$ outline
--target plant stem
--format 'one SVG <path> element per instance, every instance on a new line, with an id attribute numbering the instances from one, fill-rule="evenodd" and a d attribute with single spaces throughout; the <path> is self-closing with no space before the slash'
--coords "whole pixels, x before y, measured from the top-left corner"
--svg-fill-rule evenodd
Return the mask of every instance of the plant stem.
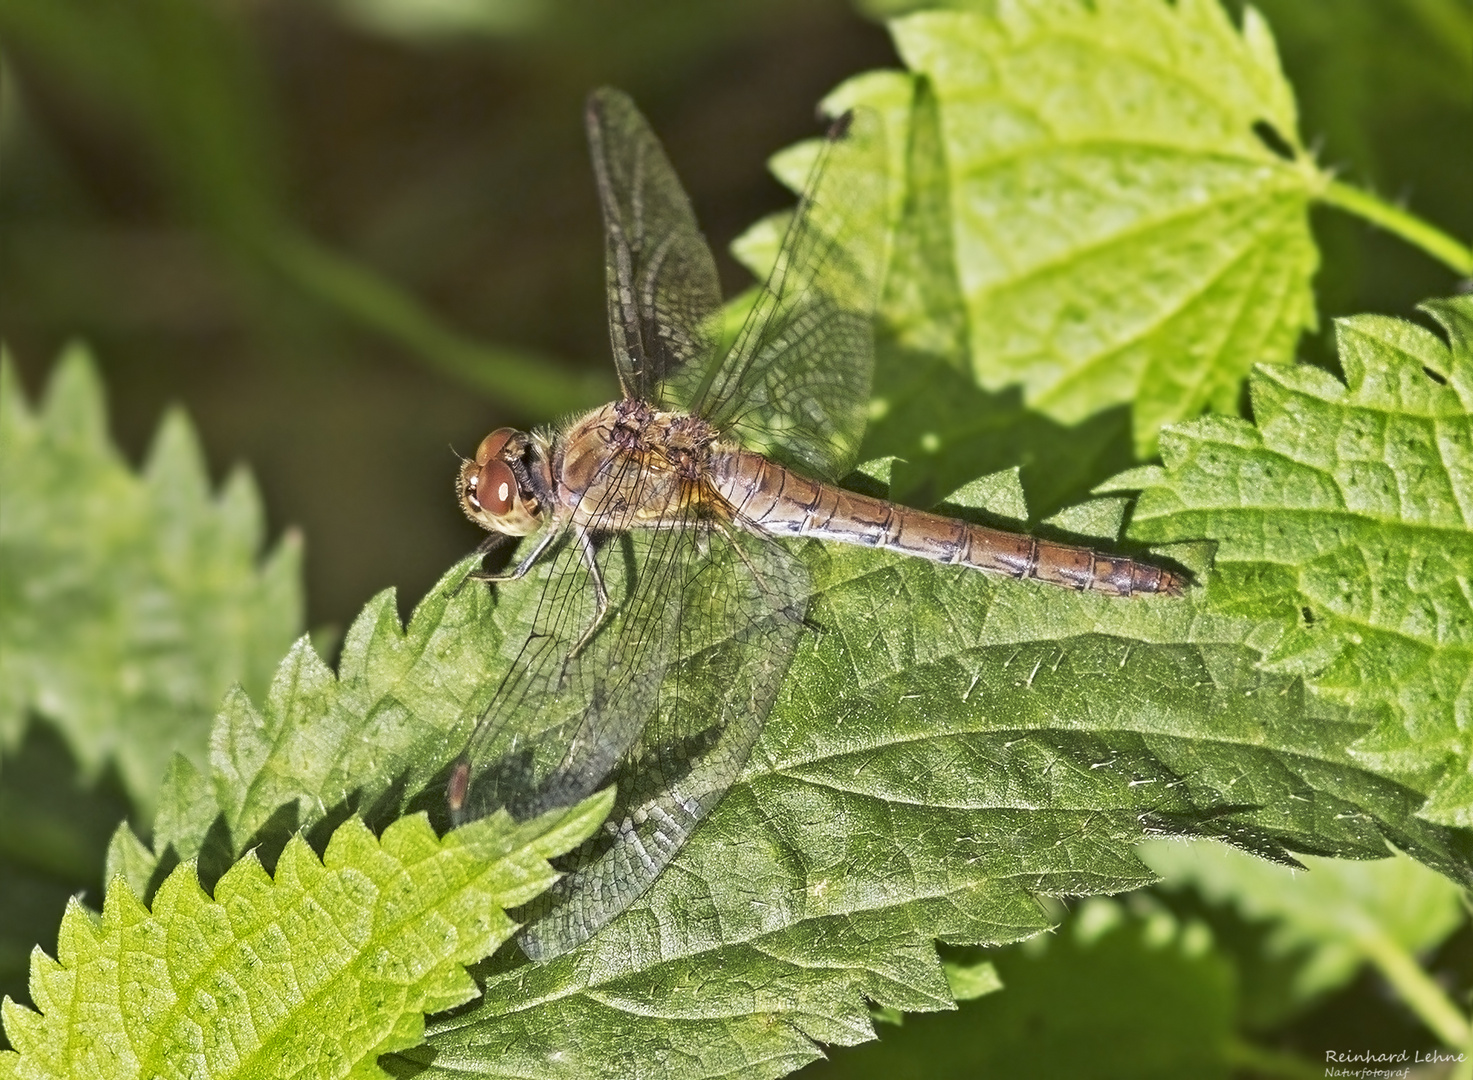
<path id="1" fill-rule="evenodd" d="M 1407 211 L 1361 189 L 1337 180 L 1331 180 L 1318 195 L 1321 201 L 1355 215 L 1402 238 L 1448 266 L 1461 276 L 1473 276 L 1473 250 L 1453 237 Z"/>
<path id="2" fill-rule="evenodd" d="M 503 403 L 541 419 L 592 406 L 613 396 L 614 390 L 601 379 L 576 372 L 527 352 L 481 344 L 448 328 L 410 296 L 363 267 L 286 228 L 266 228 L 251 243 L 269 267 L 299 289 L 359 323 L 397 342 L 412 354 L 462 382 L 485 391 Z"/>
<path id="3" fill-rule="evenodd" d="M 1470 1037 L 1463 1050 L 1463 1060 L 1456 1064 L 1448 1080 L 1473 1080 L 1473 1025 L 1470 1025 Z"/>
<path id="4" fill-rule="evenodd" d="M 1447 1047 L 1462 1049 L 1469 1043 L 1470 1023 L 1441 989 L 1402 946 L 1383 933 L 1371 931 L 1357 937 L 1356 942 L 1396 991 L 1402 1000 Z"/>

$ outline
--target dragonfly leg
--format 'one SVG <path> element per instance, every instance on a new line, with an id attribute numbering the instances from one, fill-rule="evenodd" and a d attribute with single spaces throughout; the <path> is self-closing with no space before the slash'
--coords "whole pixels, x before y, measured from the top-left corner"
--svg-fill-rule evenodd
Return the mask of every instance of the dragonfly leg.
<path id="1" fill-rule="evenodd" d="M 474 571 L 467 575 L 466 580 L 474 580 L 493 584 L 514 581 L 524 577 L 537 562 L 559 533 L 558 529 L 550 527 L 545 529 L 533 548 L 528 554 L 513 570 L 503 573 L 493 573 L 485 571 Z"/>
<path id="2" fill-rule="evenodd" d="M 474 553 L 483 557 L 489 554 L 507 542 L 513 540 L 511 536 L 499 533 L 490 533 L 475 549 Z M 450 596 L 458 596 L 468 581 L 483 579 L 478 576 L 479 572 L 472 572 L 460 581 L 451 592 Z"/>
<path id="3" fill-rule="evenodd" d="M 578 540 L 583 561 L 589 572 L 594 589 L 598 610 L 595 617 L 568 654 L 567 660 L 571 661 L 579 655 L 606 621 L 613 609 L 596 557 L 595 547 L 590 533 L 582 528 L 575 528 L 575 534 Z"/>

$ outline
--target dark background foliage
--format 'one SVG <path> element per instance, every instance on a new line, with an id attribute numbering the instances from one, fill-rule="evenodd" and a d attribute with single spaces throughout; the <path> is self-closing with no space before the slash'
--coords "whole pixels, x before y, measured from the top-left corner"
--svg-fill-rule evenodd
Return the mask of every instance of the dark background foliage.
<path id="1" fill-rule="evenodd" d="M 9 152 L 0 212 L 9 221 L 0 250 L 0 329 L 33 392 L 63 341 L 84 337 L 101 361 L 122 446 L 140 455 L 164 406 L 181 401 L 198 424 L 214 467 L 247 460 L 261 482 L 273 526 L 300 525 L 306 534 L 309 625 L 347 622 L 369 594 L 390 583 L 412 600 L 479 538 L 450 497 L 455 448 L 466 453 L 495 425 L 548 423 L 556 414 L 522 409 L 447 375 L 273 275 L 239 240 L 262 195 L 317 241 L 379 273 L 464 335 L 603 378 L 612 387 L 602 300 L 602 244 L 580 115 L 587 89 L 608 82 L 632 92 L 668 145 L 734 292 L 747 274 L 724 254 L 726 244 L 755 219 L 791 201 L 762 164 L 770 153 L 816 131 L 816 101 L 848 73 L 898 64 L 883 28 L 836 3 L 745 0 L 729 5 L 554 3 L 531 29 L 514 36 L 413 45 L 369 35 L 317 5 L 265 3 L 217 13 L 239 67 L 229 108 L 246 146 L 216 152 L 217 172 L 249 168 L 259 175 L 254 193 L 220 195 L 199 161 L 181 165 L 165 133 L 90 74 L 16 14 L 2 20 L 12 81 Z M 204 97 L 220 77 L 182 64 L 174 95 Z M 598 403 L 595 388 L 562 408 Z M 176 4 L 150 3 L 162 23 Z M 58 33 L 82 32 L 58 18 Z"/>

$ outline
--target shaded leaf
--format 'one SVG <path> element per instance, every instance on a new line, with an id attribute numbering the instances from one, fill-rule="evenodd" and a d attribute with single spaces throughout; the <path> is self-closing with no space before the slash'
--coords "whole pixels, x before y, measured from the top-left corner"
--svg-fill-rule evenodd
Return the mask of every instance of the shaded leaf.
<path id="1" fill-rule="evenodd" d="M 181 413 L 170 413 L 161 425 L 141 474 L 130 470 L 106 434 L 101 388 L 85 351 L 73 348 L 59 363 L 39 412 L 27 407 L 10 362 L 0 364 L 0 485 L 6 505 L 0 519 L 0 748 L 14 749 L 30 712 L 53 722 L 88 776 L 114 762 L 135 805 L 151 808 L 168 759 L 177 750 L 202 763 L 210 720 L 224 690 L 236 681 L 258 693 L 301 622 L 300 542 L 291 534 L 260 564 L 264 525 L 258 494 L 245 471 L 234 472 L 218 495 L 212 493 L 195 435 Z"/>
<path id="2" fill-rule="evenodd" d="M 938 99 L 950 186 L 951 225 L 957 277 L 967 313 L 973 376 L 989 392 L 1021 383 L 1025 404 L 1058 423 L 1074 424 L 1110 406 L 1131 403 L 1136 451 L 1150 454 L 1159 426 L 1208 409 L 1235 411 L 1239 382 L 1252 362 L 1288 363 L 1300 332 L 1316 322 L 1309 280 L 1318 262 L 1306 221 L 1308 205 L 1325 181 L 1300 146 L 1292 91 L 1281 74 L 1268 26 L 1251 9 L 1237 31 L 1214 0 L 1103 0 L 1025 0 L 993 7 L 992 14 L 928 11 L 892 23 L 896 44 L 910 69 L 929 77 Z"/>
<path id="3" fill-rule="evenodd" d="M 874 391 L 865 446 L 871 456 L 899 456 L 892 481 L 897 496 L 916 505 L 928 505 L 974 477 L 1017 466 L 1029 502 L 1011 510 L 990 507 L 992 512 L 1027 522 L 1030 502 L 1038 518 L 1086 494 L 1098 483 L 1134 463 L 1126 408 L 1109 409 L 1069 428 L 1025 406 L 1018 387 L 994 393 L 981 389 L 972 375 L 970 329 L 956 264 L 951 205 L 952 184 L 938 101 L 929 79 L 894 73 L 876 73 L 846 82 L 843 92 L 874 107 L 897 99 L 902 105 L 885 110 L 902 156 L 891 171 L 906 178 L 896 226 L 877 343 Z"/>
<path id="4" fill-rule="evenodd" d="M 1253 362 L 1289 363 L 1301 331 L 1316 325 L 1310 280 L 1319 260 L 1308 229 L 1308 207 L 1327 181 L 1300 146 L 1292 92 L 1280 73 L 1269 29 L 1252 10 L 1236 30 L 1215 2 L 1029 0 L 976 10 L 924 12 L 890 24 L 911 73 L 874 72 L 849 80 L 825 101 L 828 109 L 865 105 L 884 115 L 891 142 L 892 213 L 896 225 L 878 351 L 868 455 L 896 454 L 911 459 L 900 489 L 925 501 L 982 472 L 1022 463 L 1041 517 L 1154 448 L 1158 427 L 1204 410 L 1236 412 L 1241 380 Z M 756 226 L 733 247 L 760 278 L 770 264 L 781 224 L 771 219 Z M 798 146 L 773 158 L 773 172 L 796 191 L 812 153 Z"/>
<path id="5" fill-rule="evenodd" d="M 850 1045 L 872 1036 L 870 1003 L 905 1011 L 947 1008 L 953 995 L 933 942 L 1000 943 L 1032 935 L 1050 923 L 1038 897 L 1126 891 L 1152 879 L 1132 853 L 1137 840 L 1159 832 L 1223 836 L 1273 855 L 1289 848 L 1362 857 L 1383 854 L 1387 838 L 1451 874 L 1471 875 L 1468 838 L 1414 819 L 1421 796 L 1364 771 L 1343 750 L 1364 728 L 1330 712 L 1308 713 L 1296 679 L 1260 670 L 1252 620 L 1207 612 L 1189 600 L 1119 601 L 853 549 L 801 548 L 816 578 L 813 622 L 745 775 L 646 895 L 587 944 L 543 966 L 507 953 L 488 968 L 485 1003 L 432 1029 L 429 1042 L 393 1067 L 479 1074 L 620 1075 L 653 1060 L 670 1076 L 780 1075 L 813 1058 L 815 1041 Z M 113 862 L 136 882 L 165 872 L 170 852 L 230 861 L 241 847 L 288 826 L 318 828 L 354 805 L 391 817 L 408 801 L 443 814 L 443 774 L 518 641 L 512 633 L 539 599 L 546 569 L 498 589 L 498 605 L 480 588 L 459 589 L 466 566 L 453 568 L 401 631 L 389 593 L 371 603 L 348 632 L 336 678 L 303 642 L 292 650 L 261 707 L 235 693 L 218 719 L 208 773 L 177 760 L 164 794 L 152 853 L 120 833 Z M 1016 478 L 999 477 L 958 495 L 1016 501 Z M 1118 518 L 1113 499 L 1093 519 Z"/>
<path id="6" fill-rule="evenodd" d="M 819 597 L 810 616 L 824 631 L 803 647 L 743 778 L 644 897 L 586 945 L 545 965 L 499 963 L 489 972 L 483 1003 L 430 1029 L 428 1047 L 405 1055 L 404 1069 L 428 1067 L 427 1075 L 625 1075 L 648 1067 L 668 1076 L 780 1076 L 816 1056 L 814 1042 L 851 1045 L 872 1035 L 870 1005 L 908 1011 L 948 1008 L 952 997 L 933 942 L 1002 943 L 1035 934 L 1050 922 L 1037 897 L 1123 891 L 1148 881 L 1129 846 L 1152 831 L 1217 834 L 1271 853 L 1287 847 L 1360 857 L 1383 855 L 1387 836 L 1413 842 L 1422 857 L 1469 880 L 1470 839 L 1415 821 L 1416 796 L 1358 767 L 1343 748 L 1364 729 L 1324 713 L 1309 715 L 1296 680 L 1258 671 L 1248 623 L 1210 615 L 1187 601 L 1119 602 L 860 552 L 810 552 Z"/>

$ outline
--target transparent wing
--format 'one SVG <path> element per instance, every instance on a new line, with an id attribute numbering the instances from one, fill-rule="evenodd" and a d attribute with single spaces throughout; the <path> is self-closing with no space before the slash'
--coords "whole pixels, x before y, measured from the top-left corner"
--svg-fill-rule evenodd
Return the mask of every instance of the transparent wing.
<path id="1" fill-rule="evenodd" d="M 519 939 L 526 954 L 538 960 L 565 952 L 588 938 L 646 890 L 736 780 L 758 738 L 796 646 L 808 590 L 807 572 L 797 559 L 776 543 L 747 534 L 710 535 L 710 551 L 699 556 L 692 532 L 680 536 L 680 570 L 666 573 L 682 594 L 675 634 L 678 648 L 665 669 L 655 705 L 636 747 L 621 762 L 612 778 L 618 785 L 618 803 L 603 832 L 558 865 L 567 875 L 517 915 L 530 923 Z"/>
<path id="2" fill-rule="evenodd" d="M 569 652 L 595 616 L 594 585 L 573 537 L 537 571 L 536 602 L 522 609 L 507 636 L 521 646 L 507 653 L 508 671 L 466 751 L 471 780 L 461 821 L 505 807 L 520 819 L 576 801 L 613 781 L 619 794 L 606 831 L 563 860 L 564 879 L 517 917 L 528 924 L 520 944 L 534 960 L 571 950 L 635 900 L 651 883 L 735 780 L 759 734 L 795 648 L 809 592 L 807 572 L 796 556 L 771 541 L 720 526 L 693 500 L 684 519 L 666 528 L 610 536 L 595 554 L 616 611 L 576 657 Z"/>
<path id="3" fill-rule="evenodd" d="M 655 402 L 658 384 L 692 360 L 703 370 L 715 346 L 715 317 L 722 301 L 713 254 L 700 231 L 686 195 L 657 138 L 628 96 L 609 87 L 592 92 L 586 105 L 586 124 L 605 228 L 608 308 L 612 348 L 624 396 Z"/>
<path id="4" fill-rule="evenodd" d="M 692 367 L 676 372 L 669 395 L 679 400 L 748 447 L 821 478 L 836 478 L 851 469 L 863 434 L 873 360 L 872 319 L 882 275 L 887 232 L 885 139 L 880 116 L 869 110 L 855 110 L 836 123 L 820 147 L 799 205 L 788 223 L 770 273 L 732 347 L 722 359 L 697 376 Z"/>

